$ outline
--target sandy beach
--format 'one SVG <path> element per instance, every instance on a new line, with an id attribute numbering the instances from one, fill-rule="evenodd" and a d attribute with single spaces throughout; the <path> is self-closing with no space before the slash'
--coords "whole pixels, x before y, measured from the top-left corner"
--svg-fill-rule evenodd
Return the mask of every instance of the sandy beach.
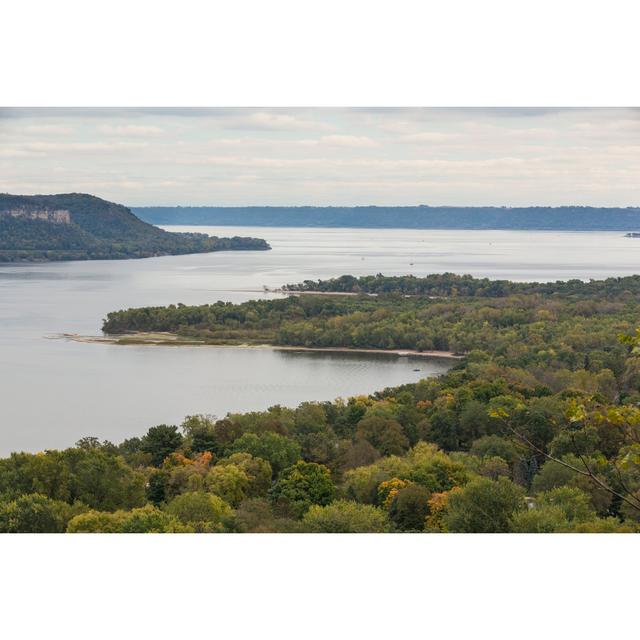
<path id="1" fill-rule="evenodd" d="M 314 347 L 262 344 L 213 344 L 197 338 L 191 338 L 163 332 L 142 332 L 136 333 L 117 335 L 89 336 L 70 333 L 66 333 L 48 337 L 53 338 L 61 338 L 86 343 L 127 345 L 174 346 L 204 346 L 222 348 L 229 348 L 268 349 L 284 351 L 300 351 L 317 352 L 382 354 L 411 357 L 461 359 L 465 356 L 448 351 L 391 350 L 367 348 L 328 347 Z"/>

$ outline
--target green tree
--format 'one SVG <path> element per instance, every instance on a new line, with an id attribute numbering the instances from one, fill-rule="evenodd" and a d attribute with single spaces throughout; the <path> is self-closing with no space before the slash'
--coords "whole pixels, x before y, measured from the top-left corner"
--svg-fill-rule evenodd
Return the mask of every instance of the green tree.
<path id="1" fill-rule="evenodd" d="M 171 426 L 163 424 L 150 428 L 147 433 L 142 439 L 141 450 L 151 455 L 151 463 L 153 466 L 160 467 L 167 456 L 174 452 L 181 446 L 183 439 L 176 426 Z"/>
<path id="2" fill-rule="evenodd" d="M 223 466 L 229 464 L 235 465 L 241 469 L 247 476 L 248 482 L 245 493 L 249 497 L 266 496 L 272 482 L 272 468 L 268 461 L 258 457 L 255 457 L 248 453 L 234 453 L 227 458 L 220 460 L 216 466 Z"/>
<path id="3" fill-rule="evenodd" d="M 488 432 L 491 427 L 490 419 L 487 414 L 486 407 L 484 403 L 477 400 L 468 400 L 463 406 L 459 414 L 458 429 L 458 435 L 461 440 L 467 447 L 480 436 Z"/>
<path id="4" fill-rule="evenodd" d="M 205 489 L 204 478 L 207 470 L 199 468 L 194 465 L 184 464 L 180 464 L 169 468 L 169 477 L 167 485 L 166 496 L 167 501 L 179 494 L 188 492 L 201 491 Z"/>
<path id="5" fill-rule="evenodd" d="M 389 516 L 398 529 L 405 531 L 422 531 L 424 527 L 426 517 L 429 512 L 429 506 L 428 501 L 431 496 L 431 492 L 421 485 L 415 484 L 410 484 L 405 487 L 400 489 L 392 500 L 389 510 Z"/>
<path id="6" fill-rule="evenodd" d="M 120 523 L 119 531 L 123 533 L 162 533 L 170 531 L 172 526 L 176 524 L 174 520 L 170 515 L 151 505 L 146 505 L 143 507 L 134 509 L 126 514 Z"/>
<path id="7" fill-rule="evenodd" d="M 603 532 L 616 531 L 621 523 L 613 518 L 614 524 L 604 520 L 598 520 L 589 495 L 575 487 L 561 486 L 537 495 L 535 501 L 529 509 L 515 514 L 513 521 L 513 528 L 514 532 L 531 533 L 541 533 L 581 531 Z"/>
<path id="8" fill-rule="evenodd" d="M 336 497 L 336 489 L 331 479 L 330 470 L 323 465 L 300 461 L 286 469 L 281 473 L 271 491 L 272 500 L 276 506 L 297 517 L 301 517 L 312 504 L 327 505 Z"/>
<path id="9" fill-rule="evenodd" d="M 606 488 L 596 484 L 586 477 L 574 471 L 572 467 L 579 469 L 585 464 L 578 457 L 571 455 L 566 455 L 562 459 L 568 466 L 553 460 L 548 460 L 533 479 L 532 486 L 533 492 L 537 494 L 550 491 L 555 488 L 566 486 L 578 488 L 588 495 L 594 509 L 601 515 L 606 515 L 610 510 L 612 502 L 612 495 Z M 631 517 L 638 517 L 639 511 L 630 505 L 623 504 L 621 509 L 628 512 Z M 597 459 L 583 458 L 592 469 L 598 471 L 602 468 Z"/>
<path id="10" fill-rule="evenodd" d="M 142 450 L 142 438 L 138 437 L 132 437 L 134 438 L 125 439 L 117 448 L 117 453 L 119 453 L 132 468 L 149 466 L 151 460 L 151 456 Z"/>
<path id="11" fill-rule="evenodd" d="M 271 504 L 268 500 L 260 498 L 249 498 L 241 503 L 236 511 L 236 524 L 238 532 L 247 533 L 270 533 L 277 532 L 277 527 Z"/>
<path id="12" fill-rule="evenodd" d="M 127 515 L 122 511 L 112 512 L 114 513 L 92 510 L 73 517 L 69 522 L 67 528 L 67 533 L 120 533 L 122 523 Z"/>
<path id="13" fill-rule="evenodd" d="M 374 464 L 349 470 L 345 473 L 342 489 L 345 496 L 358 502 L 376 504 L 378 499 L 378 490 L 380 483 L 395 478 L 406 479 L 411 471 L 411 464 L 408 459 L 395 456 L 378 459 Z"/>
<path id="14" fill-rule="evenodd" d="M 160 470 L 153 470 L 149 475 L 145 491 L 147 499 L 156 506 L 164 502 L 167 498 L 167 491 L 170 475 L 167 470 L 162 469 Z"/>
<path id="15" fill-rule="evenodd" d="M 377 449 L 364 439 L 359 438 L 354 441 L 348 440 L 342 440 L 339 445 L 338 462 L 339 470 L 344 471 L 371 464 L 381 457 Z"/>
<path id="16" fill-rule="evenodd" d="M 572 469 L 557 462 L 550 460 L 543 464 L 539 471 L 533 479 L 532 488 L 535 493 L 543 492 L 561 486 L 569 484 L 574 480 L 577 474 Z M 578 460 L 568 456 L 567 460 L 571 463 L 578 463 Z"/>
<path id="17" fill-rule="evenodd" d="M 185 417 L 181 426 L 189 445 L 190 449 L 195 452 L 200 452 L 209 451 L 217 454 L 220 450 L 220 443 L 216 435 L 215 422 L 212 416 L 196 415 Z"/>
<path id="18" fill-rule="evenodd" d="M 471 481 L 460 491 L 452 492 L 448 500 L 446 512 L 444 519 L 448 531 L 464 533 L 502 533 L 512 531 L 514 515 L 525 508 L 524 491 L 508 479 L 502 477 L 495 481 L 483 478 Z"/>
<path id="19" fill-rule="evenodd" d="M 596 513 L 593 507 L 589 496 L 579 489 L 575 487 L 564 486 L 555 488 L 549 491 L 539 494 L 536 498 L 536 502 L 542 507 L 555 507 L 560 509 L 568 522 L 582 522 L 595 519 Z"/>
<path id="20" fill-rule="evenodd" d="M 295 432 L 298 434 L 307 434 L 319 432 L 325 429 L 327 425 L 327 420 L 324 408 L 320 403 L 304 402 L 296 409 L 294 418 Z"/>
<path id="21" fill-rule="evenodd" d="M 130 508 L 143 505 L 145 501 L 144 478 L 141 474 L 132 470 L 121 457 L 111 455 L 101 450 L 85 450 L 70 449 L 65 451 L 65 458 L 71 470 L 71 493 L 70 500 L 78 500 L 95 509 L 106 510 L 114 510 L 120 508 Z"/>
<path id="22" fill-rule="evenodd" d="M 303 517 L 303 524 L 305 531 L 316 533 L 383 533 L 389 531 L 390 526 L 387 515 L 383 510 L 371 505 L 364 505 L 352 501 L 338 500 L 324 506 L 312 505 Z"/>
<path id="23" fill-rule="evenodd" d="M 293 465 L 296 461 L 300 459 L 301 452 L 300 445 L 291 439 L 272 432 L 267 432 L 260 434 L 250 433 L 246 433 L 236 440 L 235 440 L 230 448 L 230 453 L 245 452 L 268 461 L 272 468 L 273 474 L 277 476 L 282 470 Z"/>
<path id="24" fill-rule="evenodd" d="M 410 453 L 410 468 L 406 474 L 408 479 L 425 487 L 431 492 L 438 492 L 447 491 L 455 486 L 466 484 L 469 475 L 467 470 L 461 462 L 455 461 L 442 452 L 429 449 L 427 443 L 419 443 Z"/>
<path id="25" fill-rule="evenodd" d="M 73 507 L 62 501 L 52 500 L 41 494 L 25 494 L 9 502 L 0 504 L 0 533 L 61 533 L 65 531 L 68 521 L 85 507 L 79 504 Z"/>
<path id="26" fill-rule="evenodd" d="M 234 464 L 227 464 L 225 465 L 217 465 L 209 470 L 205 478 L 205 485 L 208 491 L 220 497 L 232 506 L 236 506 L 244 499 L 247 494 L 250 482 L 249 478 L 243 469 Z"/>
<path id="27" fill-rule="evenodd" d="M 506 461 L 509 465 L 513 465 L 519 457 L 517 450 L 513 443 L 506 438 L 501 437 L 497 435 L 487 435 L 479 438 L 473 442 L 470 449 L 470 453 L 480 458 L 484 458 L 499 457 Z"/>
<path id="28" fill-rule="evenodd" d="M 436 405 L 434 410 L 426 421 L 422 428 L 427 439 L 437 444 L 438 446 L 447 451 L 459 449 L 458 418 L 456 413 L 449 405 L 444 403 L 440 405 Z"/>
<path id="29" fill-rule="evenodd" d="M 51 499 L 64 501 L 70 504 L 79 501 L 94 509 L 111 510 L 144 505 L 144 479 L 141 473 L 131 469 L 121 456 L 112 454 L 103 448 L 88 447 L 90 448 L 70 448 L 63 451 L 47 451 L 37 455 L 27 454 L 16 454 L 7 459 L 0 461 L 0 494 L 6 500 L 14 499 L 23 494 L 39 493 Z"/>
<path id="30" fill-rule="evenodd" d="M 232 516 L 233 512 L 230 506 L 220 497 L 204 492 L 188 492 L 175 497 L 166 507 L 166 512 L 175 517 L 184 524 L 192 526 L 196 531 L 209 532 L 223 531 L 223 521 Z"/>
<path id="31" fill-rule="evenodd" d="M 638 528 L 633 523 L 623 522 L 614 517 L 600 518 L 590 521 L 574 523 L 565 531 L 575 533 L 638 533 Z"/>
<path id="32" fill-rule="evenodd" d="M 328 465 L 332 465 L 337 455 L 337 447 L 338 439 L 330 428 L 326 427 L 321 431 L 313 432 L 295 436 L 297 441 L 301 447 L 301 455 L 303 459 L 310 461 Z"/>
<path id="33" fill-rule="evenodd" d="M 512 531 L 516 533 L 552 533 L 564 530 L 570 525 L 564 512 L 561 508 L 554 506 L 545 506 L 528 509 L 515 513 L 512 520 Z"/>
<path id="34" fill-rule="evenodd" d="M 478 473 L 483 476 L 495 480 L 501 476 L 510 477 L 511 474 L 509 466 L 505 460 L 498 456 L 493 456 L 488 458 L 483 459 L 478 466 Z"/>
<path id="35" fill-rule="evenodd" d="M 409 448 L 409 441 L 403 431 L 402 427 L 396 420 L 384 418 L 379 416 L 371 416 L 363 419 L 358 423 L 356 433 L 357 437 L 367 441 L 383 455 L 398 455 L 403 453 Z"/>

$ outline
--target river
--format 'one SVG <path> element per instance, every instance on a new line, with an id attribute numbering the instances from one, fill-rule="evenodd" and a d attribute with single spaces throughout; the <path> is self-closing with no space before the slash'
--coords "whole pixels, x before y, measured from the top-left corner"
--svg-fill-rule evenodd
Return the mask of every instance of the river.
<path id="1" fill-rule="evenodd" d="M 109 311 L 133 306 L 206 303 L 218 300 L 238 301 L 272 296 L 261 289 L 312 278 L 382 273 L 423 275 L 443 271 L 517 280 L 589 279 L 637 273 L 640 241 L 615 232 L 571 232 L 383 230 L 298 228 L 164 227 L 170 230 L 202 231 L 216 235 L 251 235 L 265 238 L 274 248 L 268 252 L 231 252 L 120 261 L 91 261 L 0 266 L 0 456 L 16 450 L 36 451 L 73 445 L 78 438 L 89 435 L 118 442 L 160 423 L 178 424 L 186 414 L 205 413 L 222 416 L 229 411 L 261 410 L 275 404 L 294 406 L 304 400 L 325 400 L 373 391 L 444 372 L 450 365 L 447 361 L 380 355 L 282 352 L 268 349 L 112 345 L 79 343 L 55 337 L 61 333 L 98 334 L 103 316 Z"/>

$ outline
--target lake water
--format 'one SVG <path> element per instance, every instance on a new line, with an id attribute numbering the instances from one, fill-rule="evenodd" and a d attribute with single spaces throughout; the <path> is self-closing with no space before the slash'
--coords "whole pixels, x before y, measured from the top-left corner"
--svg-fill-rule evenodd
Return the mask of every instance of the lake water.
<path id="1" fill-rule="evenodd" d="M 374 230 L 299 228 L 165 227 L 171 230 L 203 231 L 215 235 L 251 235 L 265 238 L 274 248 L 268 252 L 230 252 L 121 261 L 96 261 L 0 266 L 0 453 L 70 446 L 82 436 L 92 435 L 118 442 L 161 422 L 178 423 L 186 414 L 207 413 L 223 416 L 228 411 L 260 410 L 275 404 L 294 406 L 304 400 L 322 400 L 369 392 L 443 372 L 449 365 L 443 361 L 372 355 L 281 352 L 267 349 L 98 345 L 50 338 L 62 332 L 97 335 L 106 312 L 132 306 L 206 303 L 221 299 L 235 302 L 273 295 L 263 293 L 262 286 L 274 287 L 311 278 L 324 278 L 346 274 L 425 274 L 444 271 L 518 280 L 588 279 L 637 273 L 640 239 L 627 239 L 619 232 L 570 232 Z"/>

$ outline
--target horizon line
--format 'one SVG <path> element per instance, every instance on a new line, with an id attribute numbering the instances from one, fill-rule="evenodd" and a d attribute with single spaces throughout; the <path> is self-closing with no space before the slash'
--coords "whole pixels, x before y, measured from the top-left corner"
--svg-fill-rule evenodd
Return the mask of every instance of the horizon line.
<path id="1" fill-rule="evenodd" d="M 142 204 L 138 205 L 124 205 L 130 208 L 223 208 L 227 209 L 240 208 L 303 208 L 346 209 L 369 208 L 409 208 L 440 209 L 444 208 L 459 209 L 474 209 L 487 208 L 511 210 L 515 209 L 538 208 L 550 209 L 571 208 L 600 209 L 640 209 L 640 205 L 594 205 L 572 204 L 550 205 L 533 204 L 523 205 L 457 205 L 399 204 L 389 205 L 379 204 L 349 205 L 335 204 L 331 205 L 305 204 L 289 204 L 285 205 L 271 204 L 242 204 L 238 205 L 214 204 Z"/>

